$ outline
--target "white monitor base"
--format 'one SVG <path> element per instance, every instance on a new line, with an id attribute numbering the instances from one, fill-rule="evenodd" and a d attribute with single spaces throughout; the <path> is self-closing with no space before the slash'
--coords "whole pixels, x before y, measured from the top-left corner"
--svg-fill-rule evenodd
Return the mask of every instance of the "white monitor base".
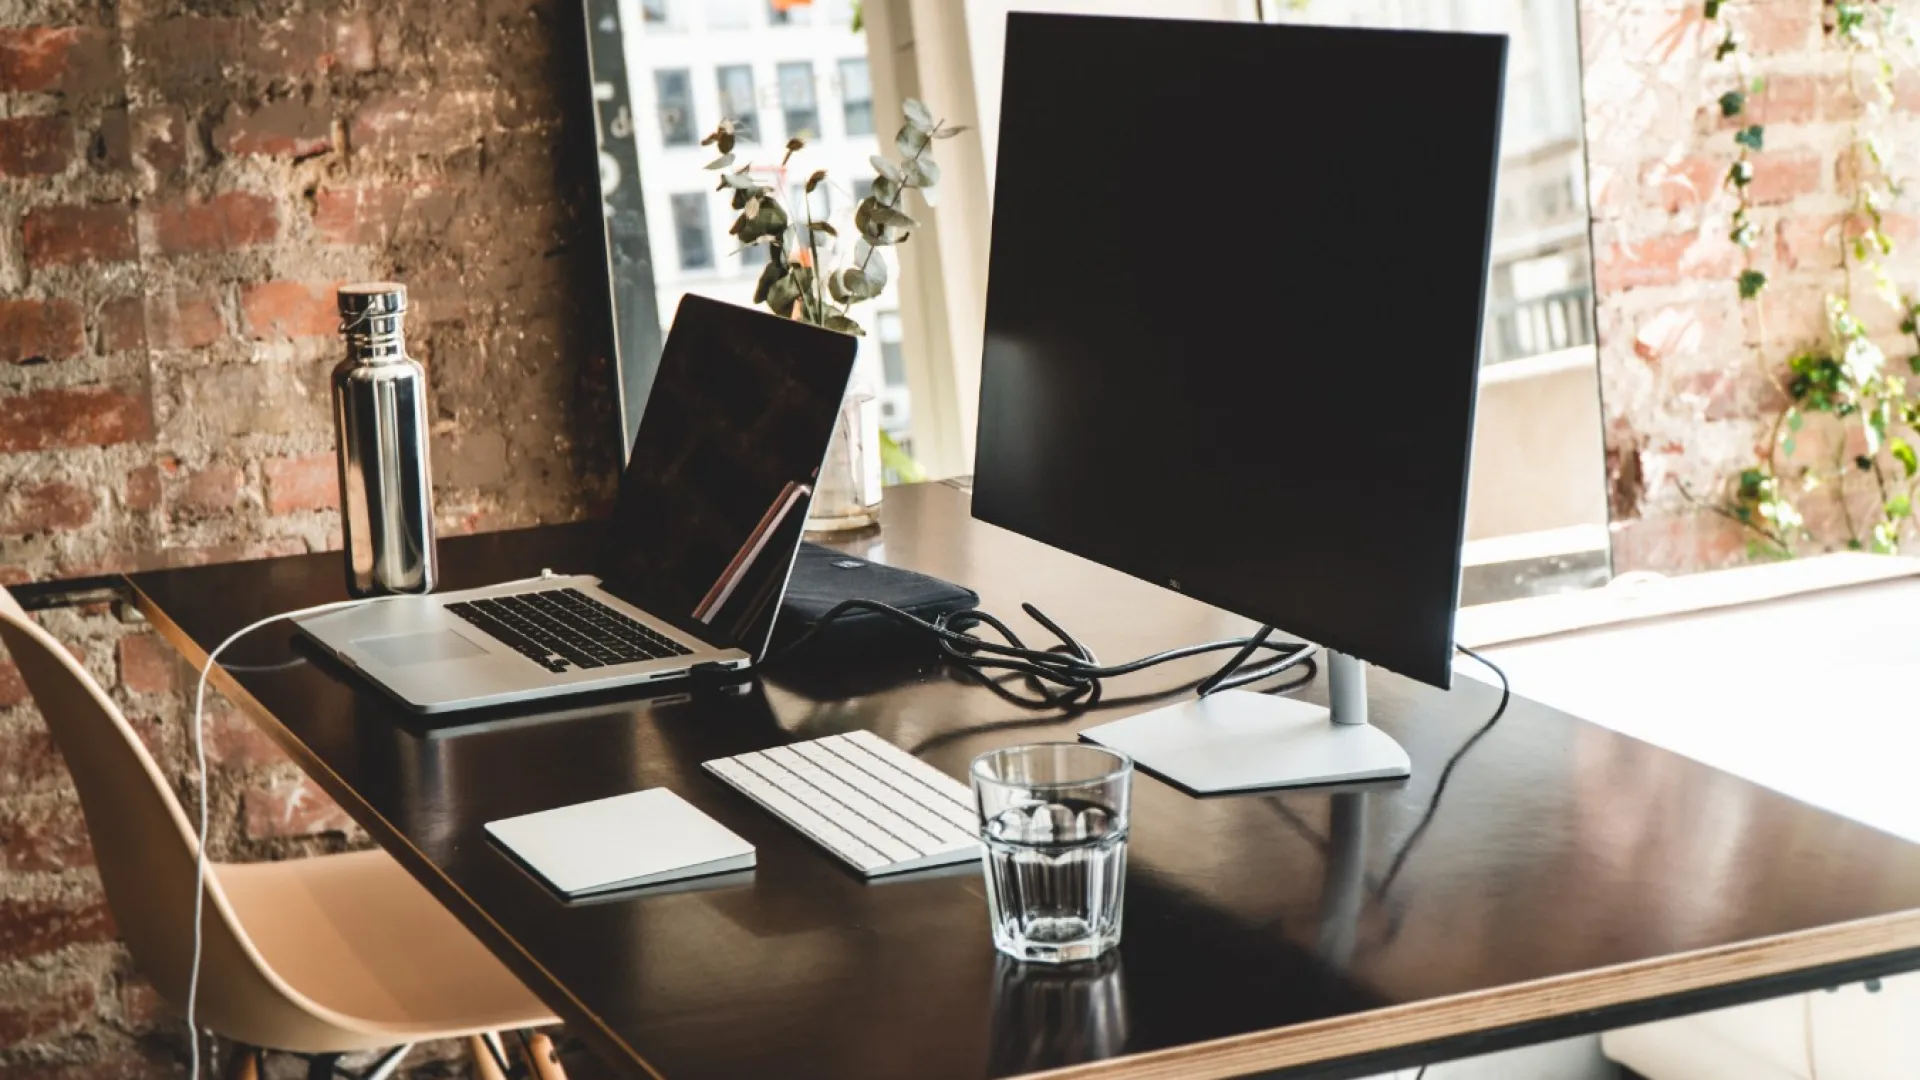
<path id="1" fill-rule="evenodd" d="M 1409 754 L 1390 736 L 1369 724 L 1335 724 L 1327 707 L 1288 698 L 1230 689 L 1081 731 L 1081 737 L 1130 755 L 1140 766 L 1198 795 L 1403 778 L 1411 773 Z"/>

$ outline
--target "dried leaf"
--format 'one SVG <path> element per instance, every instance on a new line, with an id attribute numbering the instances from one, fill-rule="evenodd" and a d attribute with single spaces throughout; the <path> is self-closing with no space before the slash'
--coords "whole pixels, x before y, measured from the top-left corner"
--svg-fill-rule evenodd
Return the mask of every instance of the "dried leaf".
<path id="1" fill-rule="evenodd" d="M 809 194 L 813 193 L 818 186 L 827 178 L 827 171 L 823 169 L 812 173 L 806 182 L 804 190 Z"/>
<path id="2" fill-rule="evenodd" d="M 838 236 L 837 230 L 829 223 L 825 221 L 811 220 L 807 224 L 810 230 L 831 236 L 836 237 Z"/>
<path id="3" fill-rule="evenodd" d="M 865 331 L 860 325 L 844 315 L 837 313 L 829 313 L 824 325 L 828 329 L 855 336 L 865 336 Z"/>
<path id="4" fill-rule="evenodd" d="M 764 266 L 757 282 L 753 300 L 756 305 L 767 301 L 773 284 L 784 274 L 784 266 L 780 264 L 779 260 L 772 259 Z"/>
<path id="5" fill-rule="evenodd" d="M 718 170 L 725 169 L 733 163 L 735 156 L 731 153 L 724 153 L 703 167 L 707 170 Z"/>

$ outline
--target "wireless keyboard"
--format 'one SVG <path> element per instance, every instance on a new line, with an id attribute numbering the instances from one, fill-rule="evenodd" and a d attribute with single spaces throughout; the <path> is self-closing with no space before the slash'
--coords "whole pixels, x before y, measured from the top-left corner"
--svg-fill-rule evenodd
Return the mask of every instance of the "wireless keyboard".
<path id="1" fill-rule="evenodd" d="M 978 817 L 969 788 L 869 732 L 858 731 L 706 762 L 703 767 L 863 875 L 873 877 L 979 860 Z"/>

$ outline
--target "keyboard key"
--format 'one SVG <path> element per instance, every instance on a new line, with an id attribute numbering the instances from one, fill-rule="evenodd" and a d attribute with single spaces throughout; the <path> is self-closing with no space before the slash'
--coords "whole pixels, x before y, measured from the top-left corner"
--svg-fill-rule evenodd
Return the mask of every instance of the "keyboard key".
<path id="1" fill-rule="evenodd" d="M 888 860 L 859 841 L 807 805 L 763 778 L 751 768 L 731 758 L 707 763 L 707 768 L 784 819 L 802 829 L 809 837 L 858 869 L 872 871 L 885 866 Z"/>

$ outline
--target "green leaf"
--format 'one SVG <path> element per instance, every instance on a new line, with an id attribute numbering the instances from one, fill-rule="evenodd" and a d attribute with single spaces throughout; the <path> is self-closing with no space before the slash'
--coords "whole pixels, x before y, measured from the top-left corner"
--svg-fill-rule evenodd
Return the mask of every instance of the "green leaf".
<path id="1" fill-rule="evenodd" d="M 1719 12 L 1722 5 L 1722 0 L 1705 0 L 1704 5 L 1704 17 L 1709 20 L 1718 18 Z"/>
<path id="2" fill-rule="evenodd" d="M 748 217 L 744 212 L 731 231 L 742 243 L 750 244 L 764 236 L 779 237 L 787 228 L 789 220 L 783 208 L 773 198 L 759 198 L 758 214 Z"/>
<path id="3" fill-rule="evenodd" d="M 1739 36 L 1730 30 L 1717 47 L 1715 51 L 1715 60 L 1722 60 L 1738 50 L 1741 42 Z"/>
<path id="4" fill-rule="evenodd" d="M 1737 144 L 1756 152 L 1763 149 L 1764 139 L 1764 128 L 1757 124 L 1746 127 L 1736 133 L 1734 140 Z"/>
<path id="5" fill-rule="evenodd" d="M 897 164 L 878 154 L 870 156 L 869 160 L 876 172 L 882 177 L 897 183 L 902 181 L 903 175 Z"/>
<path id="6" fill-rule="evenodd" d="M 865 337 L 865 331 L 859 324 L 850 318 L 840 313 L 829 313 L 824 324 L 827 329 L 860 337 Z"/>
<path id="7" fill-rule="evenodd" d="M 1718 100 L 1723 117 L 1731 117 L 1739 115 L 1744 109 L 1746 95 L 1738 90 L 1725 92 Z"/>
<path id="8" fill-rule="evenodd" d="M 813 193 L 818 186 L 825 180 L 828 174 L 826 170 L 822 169 L 812 173 L 806 182 L 804 190 L 809 194 Z"/>
<path id="9" fill-rule="evenodd" d="M 759 276 L 752 302 L 758 304 L 767 302 L 771 288 L 784 274 L 784 266 L 781 260 L 770 257 Z"/>
<path id="10" fill-rule="evenodd" d="M 1782 440 L 1781 447 L 1782 452 L 1786 457 L 1790 458 L 1794 456 L 1797 450 L 1797 439 L 1790 434 Z"/>
<path id="11" fill-rule="evenodd" d="M 889 179 L 884 176 L 877 176 L 873 183 L 871 194 L 882 203 L 891 203 L 895 201 L 900 193 L 901 187 L 898 181 Z"/>
<path id="12" fill-rule="evenodd" d="M 895 208 L 877 204 L 873 209 L 871 216 L 874 221 L 890 228 L 911 230 L 918 227 L 918 222 L 907 214 Z"/>
<path id="13" fill-rule="evenodd" d="M 726 185 L 738 189 L 748 189 L 758 186 L 749 173 L 750 166 L 743 165 L 739 169 L 723 174 L 723 180 Z"/>
<path id="14" fill-rule="evenodd" d="M 1739 293 L 1742 299 L 1751 299 L 1758 295 L 1765 287 L 1768 281 L 1767 275 L 1762 271 L 1751 269 L 1746 269 L 1740 274 L 1738 280 Z"/>
<path id="15" fill-rule="evenodd" d="M 904 158 L 910 159 L 923 152 L 930 142 L 930 133 L 909 123 L 902 126 L 896 136 L 895 145 Z"/>
<path id="16" fill-rule="evenodd" d="M 940 172 L 934 161 L 924 156 L 909 160 L 904 167 L 904 182 L 922 189 L 931 187 L 938 183 Z"/>
<path id="17" fill-rule="evenodd" d="M 783 317 L 791 317 L 795 303 L 800 300 L 801 290 L 792 273 L 784 272 L 778 275 L 771 285 L 765 298 L 765 302 L 771 311 Z"/>
<path id="18" fill-rule="evenodd" d="M 1797 410 L 1789 410 L 1786 415 L 1785 422 L 1789 430 L 1796 432 L 1800 431 L 1804 424 L 1804 416 Z"/>
<path id="19" fill-rule="evenodd" d="M 838 236 L 837 230 L 829 223 L 825 221 L 808 221 L 808 228 L 813 231 L 836 237 Z"/>
<path id="20" fill-rule="evenodd" d="M 908 123 L 923 131 L 932 131 L 935 127 L 935 121 L 931 113 L 923 103 L 914 98 L 906 98 L 902 103 L 903 113 Z"/>
<path id="21" fill-rule="evenodd" d="M 890 271 L 886 259 L 875 251 L 864 240 L 855 246 L 854 260 L 856 267 L 860 268 L 871 289 L 869 296 L 878 296 L 889 281 Z"/>
<path id="22" fill-rule="evenodd" d="M 881 460 L 883 473 L 890 474 L 889 483 L 922 483 L 927 479 L 924 469 L 916 461 L 885 429 L 879 432 Z"/>
<path id="23" fill-rule="evenodd" d="M 850 274 L 857 273 L 857 269 L 849 268 L 829 274 L 827 280 L 829 294 L 835 302 L 845 305 L 854 302 L 854 298 L 845 286 L 845 278 Z"/>
<path id="24" fill-rule="evenodd" d="M 1743 188 L 1752 182 L 1753 168 L 1749 161 L 1743 159 L 1733 162 L 1729 167 L 1726 180 L 1737 188 Z"/>
<path id="25" fill-rule="evenodd" d="M 1920 472 L 1920 457 L 1912 445 L 1902 438 L 1894 437 L 1888 441 L 1887 448 L 1889 453 L 1902 467 L 1906 476 L 1910 478 Z"/>
<path id="26" fill-rule="evenodd" d="M 730 153 L 724 153 L 703 167 L 707 170 L 718 170 L 723 169 L 732 164 L 734 160 L 734 155 Z"/>
<path id="27" fill-rule="evenodd" d="M 964 133 L 971 128 L 967 125 L 942 126 L 933 133 L 933 138 L 938 139 L 949 139 Z"/>
<path id="28" fill-rule="evenodd" d="M 1898 494 L 1889 499 L 1885 507 L 1886 516 L 1890 519 L 1900 519 L 1912 516 L 1912 507 L 1910 495 Z"/>
<path id="29" fill-rule="evenodd" d="M 872 276 L 856 266 L 846 269 L 843 275 L 844 287 L 853 303 L 870 299 L 879 296 L 885 283 L 884 273 L 877 281 Z M 884 268 L 884 262 L 880 260 L 880 265 Z"/>

